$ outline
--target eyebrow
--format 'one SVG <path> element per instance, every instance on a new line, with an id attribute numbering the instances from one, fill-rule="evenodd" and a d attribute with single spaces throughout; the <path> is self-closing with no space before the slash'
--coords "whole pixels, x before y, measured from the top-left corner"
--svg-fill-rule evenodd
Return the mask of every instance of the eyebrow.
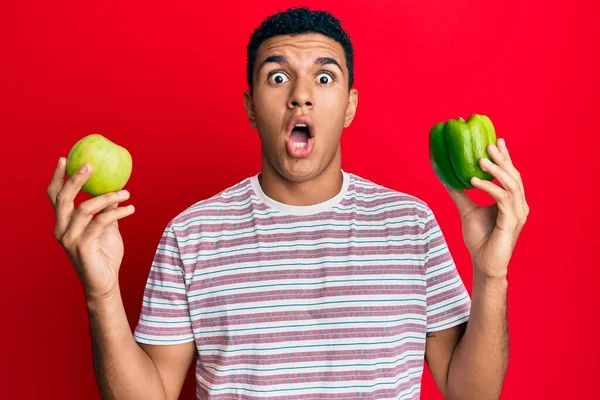
<path id="1" fill-rule="evenodd" d="M 269 63 L 286 64 L 287 60 L 284 56 L 276 55 L 272 55 L 263 60 L 259 66 L 258 71 L 260 71 L 265 65 Z M 337 66 L 343 74 L 343 69 L 340 64 L 337 60 L 331 57 L 319 57 L 315 60 L 314 64 L 322 65 L 323 66 L 328 64 Z"/>

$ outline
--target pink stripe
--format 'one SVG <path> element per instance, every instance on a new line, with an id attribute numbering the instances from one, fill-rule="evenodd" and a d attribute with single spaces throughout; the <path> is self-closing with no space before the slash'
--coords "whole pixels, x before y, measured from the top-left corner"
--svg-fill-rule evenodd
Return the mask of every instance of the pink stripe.
<path id="1" fill-rule="evenodd" d="M 183 300 L 187 300 L 186 294 L 166 291 L 156 289 L 148 287 L 144 292 L 144 296 L 149 299 L 158 300 L 176 300 L 180 301 Z"/>
<path id="2" fill-rule="evenodd" d="M 432 219 L 428 220 L 425 224 L 424 228 L 423 229 L 423 234 L 426 235 L 427 233 L 435 228 L 439 227 L 435 218 Z"/>
<path id="3" fill-rule="evenodd" d="M 340 230 L 325 228 L 308 231 L 273 233 L 253 233 L 243 237 L 234 237 L 230 239 L 219 239 L 215 241 L 203 240 L 190 243 L 183 243 L 179 245 L 175 239 L 166 240 L 160 245 L 168 245 L 176 248 L 180 247 L 180 251 L 184 254 L 196 253 L 205 250 L 225 249 L 245 245 L 251 245 L 257 243 L 264 245 L 272 244 L 284 241 L 293 243 L 302 240 L 337 239 L 348 239 L 357 237 L 379 239 L 387 239 L 389 235 L 397 240 L 404 239 L 404 235 L 414 239 L 420 238 L 420 228 L 416 225 L 408 226 L 389 226 L 385 228 L 375 229 L 370 229 L 362 228 L 358 230 L 355 228 Z M 207 233 L 199 230 L 197 233 Z"/>
<path id="4" fill-rule="evenodd" d="M 227 294 L 196 300 L 192 300 L 190 305 L 193 310 L 196 307 L 212 308 L 227 305 L 227 307 L 251 303 L 265 303 L 271 301 L 278 301 L 284 299 L 292 299 L 296 302 L 305 300 L 307 301 L 327 298 L 332 301 L 339 300 L 347 300 L 348 296 L 358 296 L 360 301 L 376 300 L 376 295 L 381 299 L 389 299 L 393 296 L 408 295 L 410 300 L 419 295 L 425 296 L 425 287 L 416 285 L 393 285 L 387 284 L 384 290 L 382 285 L 347 286 L 343 283 L 338 286 L 308 290 L 286 289 L 272 290 L 264 291 L 264 288 L 257 288 L 255 292 L 241 293 L 236 293 L 233 298 L 231 294 Z"/>
<path id="5" fill-rule="evenodd" d="M 251 314 L 195 318 L 194 323 L 208 330 L 221 327 L 257 323 L 263 323 L 282 324 L 286 322 L 312 321 L 325 320 L 332 318 L 342 318 L 350 316 L 363 315 L 371 317 L 387 317 L 392 316 L 400 318 L 402 315 L 413 314 L 425 317 L 425 305 L 417 305 L 411 304 L 409 305 L 377 306 L 364 306 L 317 309 L 306 311 L 299 310 L 292 313 L 288 311 L 267 312 L 263 312 Z"/>
<path id="6" fill-rule="evenodd" d="M 466 299 L 466 302 L 459 305 L 450 309 L 445 313 L 441 311 L 435 314 L 429 315 L 427 319 L 427 324 L 429 325 L 441 322 L 452 319 L 457 316 L 467 316 L 470 311 L 470 301 Z"/>
<path id="7" fill-rule="evenodd" d="M 369 265 L 361 266 L 339 267 L 326 271 L 327 267 L 307 270 L 295 269 L 289 270 L 285 269 L 269 271 L 251 272 L 228 275 L 216 275 L 213 279 L 212 277 L 193 281 L 188 291 L 217 289 L 219 286 L 252 282 L 259 283 L 265 281 L 275 281 L 285 279 L 321 279 L 327 277 L 348 277 L 352 276 L 363 277 L 367 277 L 371 275 L 392 275 L 407 274 L 422 275 L 422 268 L 420 265 L 399 264 L 395 265 Z M 152 268 L 149 274 L 149 279 L 154 282 L 173 283 L 179 284 L 183 288 L 185 283 L 182 275 L 175 272 L 170 273 L 156 268 Z"/>
<path id="8" fill-rule="evenodd" d="M 409 352 L 424 352 L 425 348 L 425 342 L 405 341 L 395 346 L 377 349 L 362 349 L 319 351 L 307 351 L 299 353 L 294 353 L 290 352 L 267 355 L 261 354 L 243 355 L 233 355 L 229 356 L 220 353 L 216 354 L 204 354 L 199 344 L 200 352 L 200 359 L 203 365 L 217 365 L 221 368 L 230 367 L 243 364 L 248 365 L 248 364 L 277 367 L 278 364 L 309 363 L 325 362 L 330 361 L 355 361 L 359 359 L 370 360 L 376 360 L 380 358 L 386 358 L 394 355 L 401 356 Z"/>
<path id="9" fill-rule="evenodd" d="M 353 277 L 359 279 L 368 279 L 372 276 L 385 275 L 389 275 L 393 277 L 399 278 L 405 274 L 412 274 L 422 277 L 422 267 L 418 265 L 399 265 L 373 265 L 338 267 L 332 268 L 326 267 L 322 267 L 314 269 L 288 269 L 266 270 L 240 273 L 229 275 L 221 275 L 215 274 L 214 278 L 210 276 L 193 282 L 189 289 L 191 291 L 204 291 L 214 290 L 222 286 L 242 283 L 249 284 L 257 284 L 285 279 L 291 279 L 298 280 L 303 279 L 320 281 L 324 278 L 349 277 Z M 415 281 L 406 281 L 406 284 L 416 285 Z M 380 282 L 379 285 L 386 284 Z M 153 276 L 151 271 L 150 276 Z"/>
<path id="10" fill-rule="evenodd" d="M 446 249 L 444 252 L 438 253 L 433 257 L 430 257 L 426 262 L 426 270 L 428 271 L 431 269 L 449 261 L 452 259 L 451 254 Z"/>
<path id="11" fill-rule="evenodd" d="M 180 319 L 184 317 L 189 317 L 188 309 L 173 309 L 161 307 L 160 305 L 154 305 L 150 306 L 146 305 L 142 305 L 142 315 L 150 318 L 155 317 L 169 318 L 174 318 Z"/>
<path id="12" fill-rule="evenodd" d="M 438 235 L 436 236 L 428 238 L 429 248 L 435 248 L 439 246 L 444 245 L 446 242 L 444 237 L 442 236 L 444 235 Z"/>
<path id="13" fill-rule="evenodd" d="M 325 257 L 382 256 L 392 256 L 397 257 L 410 256 L 417 258 L 424 253 L 425 247 L 421 245 L 406 244 L 404 245 L 391 245 L 387 244 L 382 246 L 374 246 L 338 248 L 322 247 L 306 249 L 288 250 L 274 250 L 267 252 L 260 250 L 254 252 L 250 252 L 203 260 L 199 261 L 202 268 L 205 272 L 209 268 L 232 264 L 233 262 L 238 263 L 246 263 L 285 260 L 287 261 L 300 258 L 304 259 L 313 260 Z M 161 253 L 156 253 L 154 263 L 172 265 L 171 257 Z M 196 254 L 196 251 L 190 251 L 183 256 Z"/>
<path id="14" fill-rule="evenodd" d="M 411 262 L 420 262 L 420 257 L 424 252 L 424 246 L 416 245 L 406 245 L 398 246 L 390 245 L 380 246 L 340 248 L 321 247 L 309 249 L 285 250 L 278 251 L 274 250 L 267 252 L 260 250 L 210 259 L 198 260 L 199 264 L 206 273 L 209 268 L 244 263 L 253 263 L 271 261 L 288 261 L 296 259 L 317 260 L 326 257 L 348 257 L 359 256 L 363 257 L 380 256 L 411 258 Z M 170 265 L 169 260 L 162 254 L 157 254 L 154 263 Z M 183 256 L 188 256 L 196 253 L 191 252 Z M 357 259 L 356 262 L 362 262 Z"/>
<path id="15" fill-rule="evenodd" d="M 444 292 L 439 295 L 437 295 L 435 299 L 428 299 L 427 301 L 429 309 L 433 308 L 437 305 L 451 299 L 457 300 L 465 294 L 464 289 L 459 286 L 458 288 L 450 290 Z"/>
<path id="16" fill-rule="evenodd" d="M 266 227 L 281 224 L 297 224 L 319 222 L 331 220 L 336 220 L 342 222 L 347 221 L 364 222 L 379 222 L 395 218 L 418 217 L 419 210 L 412 208 L 407 208 L 387 210 L 374 215 L 359 213 L 326 212 L 317 215 L 301 216 L 280 215 L 257 218 L 249 221 L 214 223 L 210 223 L 203 224 L 201 218 L 209 216 L 212 217 L 233 217 L 248 216 L 249 212 L 249 207 L 232 210 L 227 210 L 227 215 L 222 211 L 215 211 L 210 213 L 207 211 L 192 213 L 188 217 L 188 221 L 181 224 L 184 224 L 197 218 L 198 221 L 182 228 L 178 229 L 178 233 L 183 236 L 189 235 L 191 230 L 197 230 L 201 228 L 202 232 L 222 232 L 224 233 L 235 232 L 241 229 L 249 229 L 255 227 Z M 385 201 L 381 204 L 388 204 Z"/>
<path id="17" fill-rule="evenodd" d="M 159 270 L 155 268 L 152 268 L 149 274 L 149 281 L 156 283 L 175 283 L 180 285 L 183 290 L 184 288 L 184 282 L 183 275 L 173 272 L 172 274 L 164 272 L 163 270 Z"/>
<path id="18" fill-rule="evenodd" d="M 149 326 L 144 323 L 144 321 L 141 321 L 136 328 L 137 332 L 143 335 L 148 335 L 161 337 L 168 336 L 176 336 L 191 335 L 192 331 L 190 327 L 159 327 Z"/>
<path id="19" fill-rule="evenodd" d="M 199 339 L 201 347 L 211 345 L 227 345 L 229 346 L 249 344 L 262 344 L 294 342 L 299 344 L 303 341 L 336 341 L 349 339 L 353 341 L 367 338 L 380 337 L 384 342 L 386 338 L 408 333 L 417 334 L 423 334 L 423 339 L 427 328 L 422 324 L 406 322 L 400 325 L 394 325 L 387 327 L 380 327 L 358 328 L 352 327 L 346 328 L 307 330 L 268 333 L 256 334 L 247 334 L 232 332 L 228 337 L 223 333 L 217 333 L 217 336 L 210 336 Z"/>

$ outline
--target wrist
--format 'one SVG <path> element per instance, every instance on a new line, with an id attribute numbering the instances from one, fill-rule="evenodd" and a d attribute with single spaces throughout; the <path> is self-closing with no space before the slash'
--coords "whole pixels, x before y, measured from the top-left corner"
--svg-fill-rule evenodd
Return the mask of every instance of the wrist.
<path id="1" fill-rule="evenodd" d="M 86 299 L 86 303 L 89 310 L 96 309 L 100 307 L 109 306 L 121 302 L 121 297 L 118 285 L 116 288 L 108 292 L 100 294 L 93 294 L 86 291 L 85 293 Z"/>
<path id="2" fill-rule="evenodd" d="M 474 292 L 487 293 L 491 295 L 494 293 L 501 294 L 499 293 L 506 294 L 508 287 L 508 280 L 506 275 L 492 276 L 486 275 L 475 269 L 473 277 L 473 288 Z"/>

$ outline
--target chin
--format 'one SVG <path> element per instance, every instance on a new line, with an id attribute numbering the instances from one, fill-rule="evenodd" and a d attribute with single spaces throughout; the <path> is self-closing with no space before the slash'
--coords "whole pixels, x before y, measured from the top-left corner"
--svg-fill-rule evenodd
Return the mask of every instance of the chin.
<path id="1" fill-rule="evenodd" d="M 291 160 L 291 162 L 286 162 L 279 168 L 277 168 L 278 172 L 285 178 L 290 181 L 297 182 L 297 183 L 306 182 L 311 180 L 318 176 L 322 171 L 320 171 L 316 164 L 310 162 L 306 162 L 306 160 L 299 161 L 295 160 Z"/>

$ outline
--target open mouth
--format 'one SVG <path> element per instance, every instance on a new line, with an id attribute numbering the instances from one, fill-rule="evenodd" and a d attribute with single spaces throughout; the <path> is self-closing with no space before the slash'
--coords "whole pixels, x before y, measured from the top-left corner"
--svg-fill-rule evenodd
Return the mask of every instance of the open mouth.
<path id="1" fill-rule="evenodd" d="M 307 124 L 296 124 L 293 128 L 290 134 L 290 138 L 295 148 L 302 148 L 307 146 L 310 138 L 311 138 L 310 129 Z"/>
<path id="2" fill-rule="evenodd" d="M 311 154 L 314 144 L 314 137 L 311 131 L 311 124 L 307 122 L 298 121 L 300 122 L 292 122 L 291 129 L 287 138 L 286 144 L 289 155 L 296 158 L 302 158 L 307 157 Z"/>

